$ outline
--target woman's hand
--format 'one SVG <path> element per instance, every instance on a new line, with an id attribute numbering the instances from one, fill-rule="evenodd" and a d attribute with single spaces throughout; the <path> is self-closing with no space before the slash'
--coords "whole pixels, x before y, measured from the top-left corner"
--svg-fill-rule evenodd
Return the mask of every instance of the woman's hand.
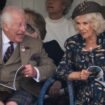
<path id="1" fill-rule="evenodd" d="M 80 80 L 87 80 L 88 78 L 91 73 L 87 70 L 82 70 L 80 73 Z"/>
<path id="2" fill-rule="evenodd" d="M 92 72 L 87 71 L 89 70 L 84 69 L 81 71 L 73 72 L 68 75 L 67 79 L 70 80 L 87 80 L 89 76 L 91 73 Z"/>

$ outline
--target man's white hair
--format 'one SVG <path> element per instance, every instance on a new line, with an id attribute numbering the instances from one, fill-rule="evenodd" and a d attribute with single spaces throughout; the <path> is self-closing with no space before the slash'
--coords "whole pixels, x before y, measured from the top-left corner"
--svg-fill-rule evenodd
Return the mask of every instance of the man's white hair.
<path id="1" fill-rule="evenodd" d="M 24 14 L 24 10 L 18 7 L 14 6 L 8 6 L 4 8 L 1 15 L 1 26 L 3 29 L 3 24 L 6 23 L 10 25 L 11 25 L 11 24 L 13 20 L 13 16 L 15 12 L 15 14 L 18 13 Z"/>

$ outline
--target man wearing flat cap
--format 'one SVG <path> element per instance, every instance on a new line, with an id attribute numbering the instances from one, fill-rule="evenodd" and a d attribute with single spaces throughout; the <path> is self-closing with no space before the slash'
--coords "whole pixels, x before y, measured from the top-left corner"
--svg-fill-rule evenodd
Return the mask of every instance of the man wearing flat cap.
<path id="1" fill-rule="evenodd" d="M 75 27 L 78 32 L 78 34 L 71 37 L 66 40 L 65 45 L 66 50 L 64 55 L 58 67 L 57 72 L 57 77 L 58 79 L 61 78 L 65 80 L 68 80 L 73 81 L 75 95 L 76 97 L 76 102 L 78 102 L 78 105 L 105 105 L 105 20 L 102 13 L 101 9 L 101 5 L 98 4 L 98 3 L 91 1 L 84 1 L 75 8 L 73 12 L 72 17 L 74 19 L 74 23 Z"/>

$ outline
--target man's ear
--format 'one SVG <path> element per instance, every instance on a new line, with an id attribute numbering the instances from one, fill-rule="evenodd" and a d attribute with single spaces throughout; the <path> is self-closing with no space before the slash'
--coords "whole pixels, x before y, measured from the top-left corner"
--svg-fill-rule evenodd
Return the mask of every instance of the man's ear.
<path id="1" fill-rule="evenodd" d="M 2 26 L 3 28 L 6 32 L 10 29 L 9 28 L 8 24 L 4 23 L 3 24 Z"/>

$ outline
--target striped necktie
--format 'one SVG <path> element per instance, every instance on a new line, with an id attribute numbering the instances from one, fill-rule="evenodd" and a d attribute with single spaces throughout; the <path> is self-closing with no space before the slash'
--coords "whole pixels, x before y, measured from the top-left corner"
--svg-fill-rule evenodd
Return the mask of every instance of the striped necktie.
<path id="1" fill-rule="evenodd" d="M 9 43 L 10 45 L 7 49 L 6 51 L 3 59 L 4 63 L 6 63 L 12 54 L 14 50 L 14 47 L 13 42 L 10 41 Z"/>

